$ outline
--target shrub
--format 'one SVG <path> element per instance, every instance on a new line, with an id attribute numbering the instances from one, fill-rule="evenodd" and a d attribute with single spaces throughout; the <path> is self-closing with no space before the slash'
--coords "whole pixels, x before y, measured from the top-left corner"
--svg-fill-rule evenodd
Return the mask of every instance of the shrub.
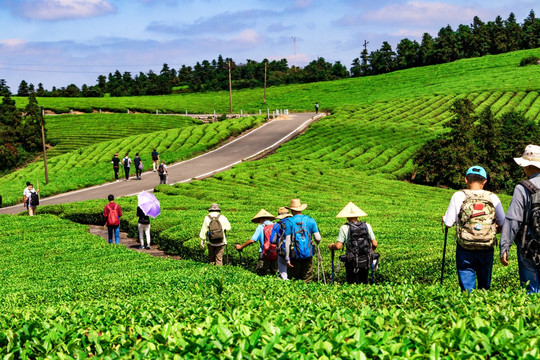
<path id="1" fill-rule="evenodd" d="M 540 61 L 540 58 L 536 56 L 532 55 L 521 59 L 520 64 L 521 67 L 529 65 L 538 65 Z"/>

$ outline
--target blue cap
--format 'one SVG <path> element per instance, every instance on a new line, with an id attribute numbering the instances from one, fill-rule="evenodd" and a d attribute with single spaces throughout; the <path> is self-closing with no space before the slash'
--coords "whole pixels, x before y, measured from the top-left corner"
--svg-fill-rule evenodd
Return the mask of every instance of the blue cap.
<path id="1" fill-rule="evenodd" d="M 471 166 L 467 171 L 465 176 L 470 175 L 468 174 L 473 174 L 482 176 L 485 179 L 487 179 L 487 174 L 485 170 L 485 169 L 480 166 Z"/>

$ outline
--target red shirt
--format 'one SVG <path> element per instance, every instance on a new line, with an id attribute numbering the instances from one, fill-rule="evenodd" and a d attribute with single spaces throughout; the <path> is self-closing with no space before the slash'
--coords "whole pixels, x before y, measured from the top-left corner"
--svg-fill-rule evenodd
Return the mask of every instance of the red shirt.
<path id="1" fill-rule="evenodd" d="M 108 222 L 108 216 L 111 209 L 116 209 L 117 212 L 119 217 L 122 216 L 121 206 L 113 202 L 111 202 L 105 206 L 103 214 L 104 217 L 107 218 L 107 225 L 109 225 Z"/>

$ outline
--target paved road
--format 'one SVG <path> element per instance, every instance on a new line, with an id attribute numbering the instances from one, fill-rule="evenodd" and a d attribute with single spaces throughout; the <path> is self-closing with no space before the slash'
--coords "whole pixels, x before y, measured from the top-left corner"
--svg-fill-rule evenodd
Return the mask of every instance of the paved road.
<path id="1" fill-rule="evenodd" d="M 168 184 L 183 182 L 188 182 L 194 179 L 200 179 L 228 169 L 237 164 L 271 149 L 276 148 L 302 131 L 313 121 L 319 119 L 321 115 L 316 116 L 312 113 L 290 114 L 287 119 L 278 119 L 270 121 L 256 129 L 214 150 L 191 159 L 168 166 L 169 174 Z M 106 199 L 109 194 L 113 194 L 117 197 L 137 194 L 144 190 L 153 191 L 154 187 L 159 184 L 158 174 L 150 171 L 142 174 L 142 180 L 131 180 L 114 182 L 40 199 L 40 205 L 46 205 L 80 201 L 94 199 Z M 23 205 L 17 205 L 0 209 L 0 214 L 14 214 L 24 211 Z"/>

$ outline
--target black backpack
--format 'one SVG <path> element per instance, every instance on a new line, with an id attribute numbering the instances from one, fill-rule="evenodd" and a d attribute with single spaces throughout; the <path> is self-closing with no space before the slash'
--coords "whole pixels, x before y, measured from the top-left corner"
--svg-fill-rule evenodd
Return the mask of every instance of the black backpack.
<path id="1" fill-rule="evenodd" d="M 340 260 L 353 266 L 354 272 L 357 272 L 362 269 L 370 269 L 373 258 L 372 242 L 370 238 L 366 222 L 358 222 L 354 223 L 350 222 L 346 224 L 349 226 L 349 240 L 345 255 L 340 256 Z"/>
<path id="2" fill-rule="evenodd" d="M 530 208 L 526 212 L 524 218 L 524 226 L 522 235 L 521 252 L 524 257 L 534 262 L 535 266 L 540 268 L 540 193 L 539 188 L 534 185 L 530 180 L 524 180 L 519 183 L 530 193 Z"/>
<path id="3" fill-rule="evenodd" d="M 158 172 L 160 175 L 164 174 L 165 171 L 164 168 L 163 164 L 160 164 L 158 167 Z"/>
<path id="4" fill-rule="evenodd" d="M 32 192 L 30 196 L 30 206 L 38 206 L 39 204 L 39 194 L 38 196 L 37 192 Z"/>

